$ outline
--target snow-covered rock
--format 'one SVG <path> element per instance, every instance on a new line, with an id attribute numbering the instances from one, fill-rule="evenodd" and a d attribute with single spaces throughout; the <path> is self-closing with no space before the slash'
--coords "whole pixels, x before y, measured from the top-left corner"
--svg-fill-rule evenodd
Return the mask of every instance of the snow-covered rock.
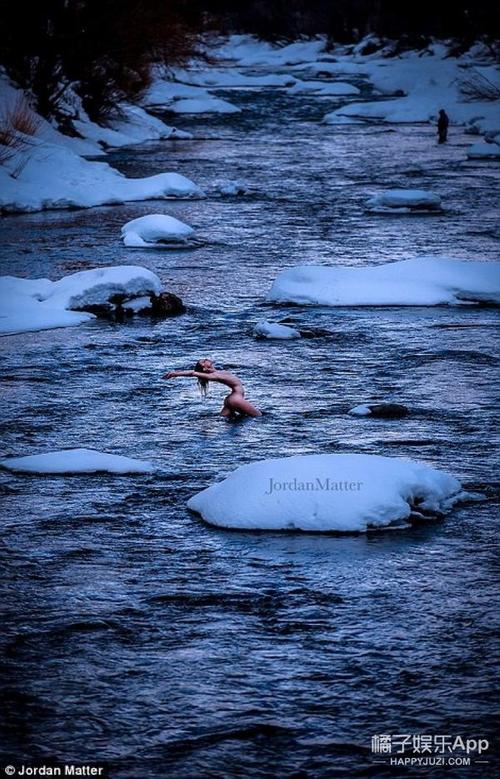
<path id="1" fill-rule="evenodd" d="M 478 142 L 470 146 L 467 152 L 467 157 L 470 159 L 478 159 L 493 160 L 500 159 L 500 144 L 496 142 Z"/>
<path id="2" fill-rule="evenodd" d="M 273 73 L 256 75 L 243 73 L 233 67 L 219 68 L 208 67 L 202 68 L 194 68 L 188 69 L 174 69 L 173 74 L 177 82 L 203 87 L 217 88 L 218 90 L 240 88 L 284 87 L 289 86 L 295 82 L 295 78 L 290 75 Z"/>
<path id="3" fill-rule="evenodd" d="M 470 302 L 500 303 L 500 262 L 470 261 L 431 257 L 422 257 L 374 266 L 354 267 L 299 266 L 282 271 L 275 280 L 266 300 L 273 302 L 337 306 L 424 306 Z"/>
<path id="4" fill-rule="evenodd" d="M 150 214 L 130 221 L 121 228 L 121 232 L 125 246 L 137 248 L 165 246 L 187 242 L 194 234 L 194 229 L 188 225 L 171 216 L 163 214 Z"/>
<path id="5" fill-rule="evenodd" d="M 443 514 L 456 502 L 461 492 L 460 482 L 451 476 L 417 462 L 373 455 L 342 454 L 323 454 L 264 460 L 240 467 L 224 479 L 193 496 L 187 504 L 190 509 L 199 513 L 207 523 L 220 527 L 247 530 L 296 530 L 322 532 L 359 532 L 386 527 L 407 527 L 409 519 L 417 515 L 421 518 Z"/>
<path id="6" fill-rule="evenodd" d="M 300 338 L 301 336 L 300 332 L 293 328 L 281 324 L 273 323 L 263 320 L 258 323 L 254 328 L 253 332 L 255 336 L 261 338 L 286 340 Z"/>
<path id="7" fill-rule="evenodd" d="M 395 189 L 375 194 L 367 200 L 367 207 L 370 212 L 379 213 L 441 212 L 441 199 L 439 195 L 430 191 L 406 189 Z"/>
<path id="8" fill-rule="evenodd" d="M 0 467 L 15 472 L 41 474 L 68 474 L 109 472 L 113 474 L 152 473 L 155 469 L 152 463 L 118 455 L 114 455 L 84 448 L 77 448 L 50 452 L 28 456 L 4 459 L 0 461 Z"/>
<path id="9" fill-rule="evenodd" d="M 169 106 L 169 110 L 178 114 L 207 114 L 211 113 L 222 114 L 240 113 L 241 109 L 229 102 L 220 98 L 209 96 L 204 98 L 188 98 L 175 101 Z"/>
<path id="10" fill-rule="evenodd" d="M 17 177 L 12 176 L 9 169 L 10 161 L 0 167 L 0 211 L 11 212 L 27 212 L 55 208 L 84 207 L 153 199 L 188 198 L 204 196 L 202 192 L 191 180 L 175 172 L 161 173 L 150 177 L 133 179 L 127 178 L 106 163 L 87 160 L 65 148 L 35 140 L 27 153 L 26 164 Z"/>
<path id="11" fill-rule="evenodd" d="M 146 296 L 161 294 L 161 283 L 159 278 L 149 270 L 136 266 L 116 266 L 114 267 L 93 269 L 72 274 L 54 282 L 47 279 L 37 279 L 33 280 L 8 276 L 0 277 L 0 334 L 10 334 L 49 329 L 80 324 L 93 318 L 93 314 L 82 311 L 83 309 L 106 305 L 117 295 L 125 302 Z"/>

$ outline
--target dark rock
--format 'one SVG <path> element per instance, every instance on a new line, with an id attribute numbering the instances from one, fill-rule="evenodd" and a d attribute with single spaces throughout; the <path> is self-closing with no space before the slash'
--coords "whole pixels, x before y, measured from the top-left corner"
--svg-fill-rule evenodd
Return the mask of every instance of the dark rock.
<path id="1" fill-rule="evenodd" d="M 408 408 L 402 404 L 388 403 L 383 403 L 381 404 L 367 404 L 371 412 L 371 416 L 379 418 L 393 419 L 405 417 L 409 412 Z"/>
<path id="2" fill-rule="evenodd" d="M 165 318 L 179 315 L 185 313 L 186 309 L 181 299 L 173 293 L 163 292 L 158 295 L 151 295 L 151 301 L 152 305 L 151 310 L 151 314 L 156 317 Z"/>

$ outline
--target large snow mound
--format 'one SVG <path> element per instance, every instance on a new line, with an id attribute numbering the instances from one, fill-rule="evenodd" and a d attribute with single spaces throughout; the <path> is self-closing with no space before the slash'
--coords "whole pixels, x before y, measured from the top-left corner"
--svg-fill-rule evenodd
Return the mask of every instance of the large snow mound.
<path id="1" fill-rule="evenodd" d="M 175 172 L 160 173 L 150 177 L 133 179 L 127 178 L 106 163 L 86 160 L 66 148 L 34 140 L 26 159 L 26 164 L 17 178 L 10 175 L 9 168 L 10 161 L 0 168 L 0 210 L 7 212 L 27 212 L 55 208 L 85 207 L 153 199 L 202 197 L 202 191 L 189 179 Z"/>
<path id="2" fill-rule="evenodd" d="M 469 302 L 500 303 L 500 262 L 470 261 L 431 257 L 422 257 L 375 266 L 351 267 L 300 266 L 282 271 L 275 280 L 267 297 L 272 302 L 337 306 L 401 306 L 405 305 L 424 306 Z"/>
<path id="3" fill-rule="evenodd" d="M 430 191 L 406 189 L 394 189 L 379 193 L 369 198 L 367 202 L 368 210 L 378 213 L 392 212 L 401 213 L 429 211 L 437 212 L 441 211 L 441 199 L 439 195 Z"/>
<path id="4" fill-rule="evenodd" d="M 171 216 L 163 214 L 150 214 L 130 221 L 122 227 L 121 232 L 125 246 L 131 247 L 155 247 L 164 245 L 184 243 L 194 235 L 194 228 Z"/>
<path id="5" fill-rule="evenodd" d="M 105 304 L 116 295 L 131 299 L 161 292 L 161 283 L 159 278 L 149 270 L 138 266 L 118 266 L 114 267 L 93 269 L 72 274 L 54 282 L 47 279 L 27 279 L 8 276 L 0 277 L 0 333 L 7 334 L 43 330 L 80 324 L 93 318 L 92 314 L 77 310 L 86 307 Z"/>
<path id="6" fill-rule="evenodd" d="M 152 463 L 118 455 L 114 455 L 84 448 L 61 450 L 47 453 L 15 458 L 8 458 L 0 461 L 0 466 L 13 472 L 44 474 L 68 474 L 106 472 L 117 474 L 138 473 L 152 473 L 155 469 Z"/>
<path id="7" fill-rule="evenodd" d="M 360 532 L 383 527 L 406 527 L 412 514 L 423 518 L 444 513 L 458 498 L 461 488 L 460 482 L 451 476 L 420 463 L 400 459 L 370 455 L 322 454 L 263 460 L 238 468 L 224 479 L 193 496 L 188 502 L 188 507 L 197 512 L 210 524 L 225 528 L 267 530 L 295 530 L 325 532 Z"/>

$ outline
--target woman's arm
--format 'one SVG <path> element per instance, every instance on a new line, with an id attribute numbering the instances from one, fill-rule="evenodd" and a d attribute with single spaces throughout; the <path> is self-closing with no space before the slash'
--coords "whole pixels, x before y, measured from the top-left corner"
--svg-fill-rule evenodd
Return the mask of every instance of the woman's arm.
<path id="1" fill-rule="evenodd" d="M 179 377 L 195 377 L 202 374 L 198 374 L 193 370 L 179 370 L 175 371 L 171 371 L 166 373 L 162 378 L 169 379 Z"/>

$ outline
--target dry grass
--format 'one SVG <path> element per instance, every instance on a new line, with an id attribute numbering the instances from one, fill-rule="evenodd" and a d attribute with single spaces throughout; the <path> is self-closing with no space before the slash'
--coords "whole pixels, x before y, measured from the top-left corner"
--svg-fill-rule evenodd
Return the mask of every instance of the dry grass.
<path id="1" fill-rule="evenodd" d="M 17 177 L 30 159 L 30 150 L 33 146 L 33 139 L 40 127 L 42 119 L 33 112 L 24 95 L 20 95 L 4 107 L 0 114 L 0 164 L 4 164 L 8 161 L 15 160 L 14 168 L 9 172 L 13 177 Z"/>

